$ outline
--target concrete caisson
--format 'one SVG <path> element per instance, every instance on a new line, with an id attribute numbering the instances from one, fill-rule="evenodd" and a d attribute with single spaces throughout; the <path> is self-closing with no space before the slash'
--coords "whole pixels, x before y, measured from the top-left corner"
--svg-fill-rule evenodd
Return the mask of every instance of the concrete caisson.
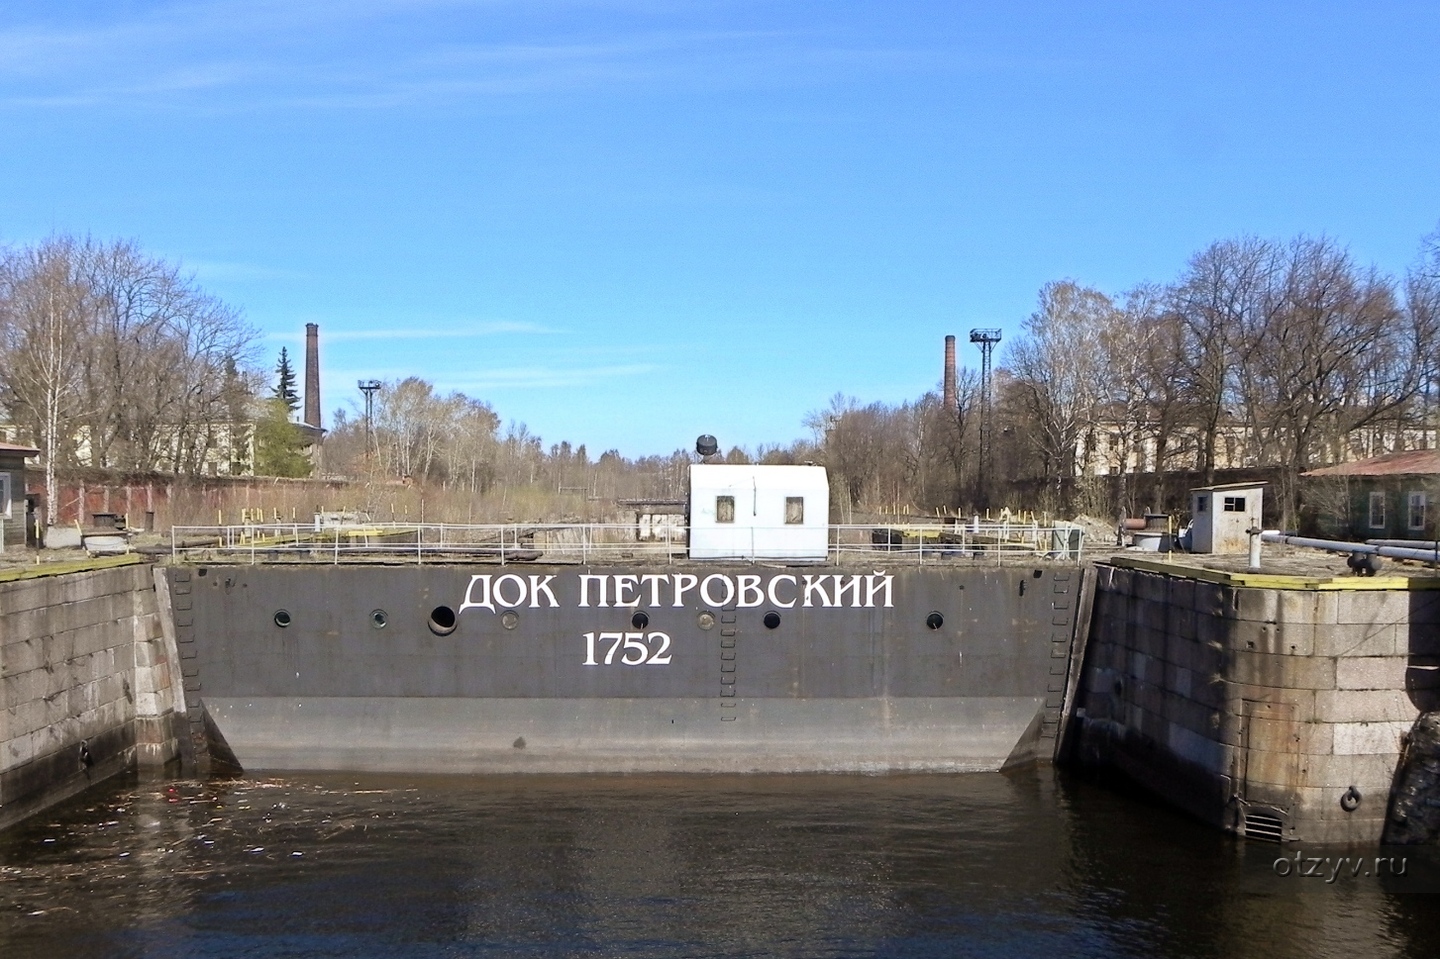
<path id="1" fill-rule="evenodd" d="M 1434 708 L 1440 582 L 1424 579 L 1310 581 L 1220 573 L 1172 564 L 1119 560 L 1097 567 L 1095 612 L 1078 694 L 1073 756 L 1081 765 L 1117 771 L 1197 816 L 1230 831 L 1258 838 L 1322 842 L 1379 841 L 1384 831 L 1391 790 L 1406 735 L 1421 712 Z"/>
<path id="2" fill-rule="evenodd" d="M 173 676 L 174 656 L 167 644 L 164 621 L 169 611 L 158 600 L 151 566 L 128 564 L 117 568 L 86 570 L 0 582 L 0 770 L 0 827 L 9 825 L 115 773 L 136 766 L 162 766 L 179 756 Z"/>

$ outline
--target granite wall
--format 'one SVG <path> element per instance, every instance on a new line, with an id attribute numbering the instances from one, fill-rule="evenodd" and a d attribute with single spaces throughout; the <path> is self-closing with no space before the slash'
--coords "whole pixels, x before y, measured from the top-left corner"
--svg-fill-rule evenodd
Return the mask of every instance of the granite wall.
<path id="1" fill-rule="evenodd" d="M 164 629 L 169 612 L 158 603 L 153 567 L 138 562 L 119 566 L 0 582 L 0 828 L 9 825 L 118 772 L 134 767 L 159 768 L 179 757 L 184 707 L 172 630 Z"/>
<path id="2" fill-rule="evenodd" d="M 1440 646 L 1440 583 L 1427 579 L 1347 580 L 1286 584 L 1281 577 L 1233 579 L 1273 585 L 1247 586 L 1188 575 L 1101 564 L 1098 568 L 1095 604 L 1073 726 L 1073 758 L 1087 767 L 1115 770 L 1208 822 L 1248 836 L 1317 842 L 1380 841 L 1399 760 L 1412 723 L 1435 705 Z"/>

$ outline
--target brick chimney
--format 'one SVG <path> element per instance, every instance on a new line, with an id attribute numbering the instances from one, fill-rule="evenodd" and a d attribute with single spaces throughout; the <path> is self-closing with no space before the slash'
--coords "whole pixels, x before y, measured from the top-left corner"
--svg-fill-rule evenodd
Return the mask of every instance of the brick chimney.
<path id="1" fill-rule="evenodd" d="M 306 327 L 306 353 L 304 399 L 304 423 L 317 429 L 321 428 L 320 379 L 318 363 L 318 324 L 308 323 Z"/>
<path id="2" fill-rule="evenodd" d="M 957 388 L 956 353 L 956 337 L 952 335 L 946 335 L 945 342 L 943 384 L 943 393 L 944 405 L 947 412 L 954 413 L 957 407 L 958 399 Z"/>

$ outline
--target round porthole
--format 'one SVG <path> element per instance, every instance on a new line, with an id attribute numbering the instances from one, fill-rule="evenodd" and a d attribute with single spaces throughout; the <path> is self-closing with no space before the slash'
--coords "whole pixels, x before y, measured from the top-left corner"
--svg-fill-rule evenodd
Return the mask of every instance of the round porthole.
<path id="1" fill-rule="evenodd" d="M 285 628 L 291 625 L 292 619 L 291 615 L 286 609 L 281 609 L 274 612 L 273 620 L 276 626 L 281 628 Z"/>
<path id="2" fill-rule="evenodd" d="M 713 614 L 707 611 L 703 611 L 697 615 L 697 625 L 703 630 L 710 630 L 715 625 L 715 618 Z"/>
<path id="3" fill-rule="evenodd" d="M 455 612 L 451 607 L 442 605 L 432 609 L 427 624 L 432 633 L 441 636 L 448 635 L 455 630 L 457 623 L 457 617 Z"/>
<path id="4" fill-rule="evenodd" d="M 519 614 L 513 610 L 508 610 L 501 614 L 500 621 L 504 629 L 511 630 L 517 628 L 519 621 Z"/>
<path id="5" fill-rule="evenodd" d="M 375 609 L 370 614 L 370 622 L 373 628 L 378 629 L 384 629 L 388 623 L 388 617 L 385 611 L 381 609 Z"/>
<path id="6" fill-rule="evenodd" d="M 765 614 L 762 621 L 765 627 L 772 630 L 778 628 L 781 622 L 781 617 L 779 613 L 772 610 Z"/>
<path id="7" fill-rule="evenodd" d="M 932 630 L 938 630 L 943 626 L 944 622 L 943 615 L 937 611 L 930 613 L 926 618 L 925 622 L 928 628 Z"/>
<path id="8" fill-rule="evenodd" d="M 649 625 L 650 619 L 647 613 L 643 610 L 634 612 L 631 618 L 631 624 L 634 629 L 641 630 L 646 629 Z"/>

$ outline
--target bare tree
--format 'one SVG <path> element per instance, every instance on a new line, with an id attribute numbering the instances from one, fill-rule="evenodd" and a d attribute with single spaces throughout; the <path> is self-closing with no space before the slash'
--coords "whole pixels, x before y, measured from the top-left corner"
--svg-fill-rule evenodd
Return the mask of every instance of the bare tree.
<path id="1" fill-rule="evenodd" d="M 1040 290 L 1039 307 L 1024 323 L 1022 334 L 1010 346 L 1004 368 L 1012 379 L 1011 390 L 1030 420 L 1030 438 L 1041 460 L 1044 480 L 1058 490 L 1063 480 L 1076 476 L 1077 461 L 1083 461 L 1104 396 L 1105 360 L 1098 346 L 1106 330 L 1116 324 L 1116 307 L 1106 295 L 1069 280 L 1048 283 Z"/>
<path id="2" fill-rule="evenodd" d="M 1372 268 L 1359 268 L 1344 249 L 1328 238 L 1297 237 L 1284 251 L 1283 268 L 1273 273 L 1273 285 L 1266 293 L 1267 307 L 1252 314 L 1256 324 L 1245 333 L 1252 344 L 1244 364 L 1251 421 L 1261 442 L 1274 452 L 1274 459 L 1285 467 L 1282 496 L 1287 523 L 1296 519 L 1298 477 L 1324 447 L 1325 436 L 1343 437 L 1370 424 L 1411 399 L 1419 389 L 1421 362 L 1406 350 L 1406 330 L 1391 280 Z"/>
<path id="3" fill-rule="evenodd" d="M 1173 290 L 1172 308 L 1183 328 L 1183 382 L 1191 423 L 1199 432 L 1198 467 L 1211 482 L 1217 465 L 1217 444 L 1222 428 L 1240 401 L 1236 369 L 1242 347 L 1241 330 L 1256 322 L 1253 318 L 1275 267 L 1273 245 L 1253 237 L 1215 242 L 1192 258 Z"/>
<path id="4" fill-rule="evenodd" d="M 84 410 L 81 386 L 83 381 L 82 354 L 87 334 L 94 323 L 96 302 L 79 269 L 76 245 L 70 238 L 58 237 L 0 260 L 0 378 L 10 410 L 30 423 L 38 439 L 45 470 L 46 522 L 53 526 L 58 515 L 56 468 L 75 438 L 77 422 Z"/>
<path id="5" fill-rule="evenodd" d="M 1440 386 L 1440 357 L 1436 354 L 1440 343 L 1440 226 L 1435 231 L 1423 238 L 1418 258 L 1407 272 L 1404 285 L 1407 331 L 1410 341 L 1406 347 L 1419 362 L 1419 408 L 1413 416 L 1420 429 L 1422 446 L 1432 448 L 1440 437 L 1434 421 L 1437 386 Z"/>
<path id="6" fill-rule="evenodd" d="M 76 455 L 87 465 L 142 471 L 161 469 L 198 473 L 209 450 L 222 441 L 233 447 L 237 444 L 237 412 L 245 407 L 251 380 L 248 369 L 256 336 L 235 311 L 203 292 L 171 264 L 144 254 L 133 242 L 57 236 L 6 258 L 13 335 L 9 349 L 35 352 L 40 341 L 17 331 L 38 331 L 37 290 L 54 305 L 45 321 L 52 326 L 44 352 L 51 357 L 63 355 L 62 370 L 12 369 L 9 407 L 15 415 L 35 419 L 38 434 L 51 427 L 57 432 L 48 460 L 57 465 Z M 51 379 L 50 416 L 33 410 L 36 375 Z"/>

